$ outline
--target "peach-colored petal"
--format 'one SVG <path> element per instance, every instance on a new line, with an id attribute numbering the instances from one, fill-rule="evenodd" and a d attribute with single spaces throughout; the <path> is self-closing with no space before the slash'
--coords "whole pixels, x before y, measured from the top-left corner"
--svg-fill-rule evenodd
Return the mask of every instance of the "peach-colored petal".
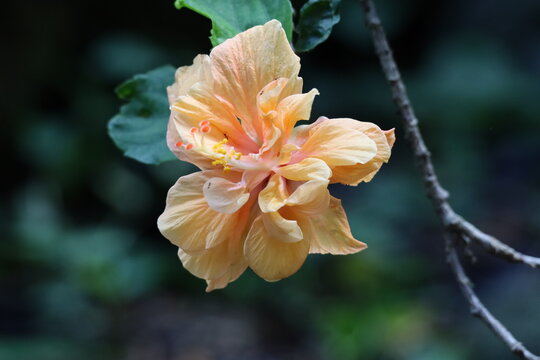
<path id="1" fill-rule="evenodd" d="M 331 179 L 331 183 L 341 183 L 347 185 L 355 186 L 362 182 L 368 182 L 372 180 L 383 164 L 383 162 L 377 161 L 371 161 L 365 164 L 361 164 L 346 166 L 340 166 L 333 168 L 333 176 Z"/>
<path id="2" fill-rule="evenodd" d="M 200 252 L 192 254 L 187 253 L 179 247 L 178 251 L 178 255 L 183 265 L 189 272 L 198 277 L 204 279 L 215 279 L 219 278 L 225 274 L 230 266 L 231 261 L 227 247 L 230 245 L 226 242 L 223 242 L 210 249 L 204 250 Z"/>
<path id="3" fill-rule="evenodd" d="M 206 181 L 203 187 L 203 194 L 210 208 L 216 211 L 227 214 L 231 214 L 239 210 L 248 200 L 250 195 L 245 186 L 240 182 L 233 182 L 227 179 L 220 177 L 213 177 Z"/>
<path id="4" fill-rule="evenodd" d="M 310 253 L 329 254 L 339 255 L 356 253 L 366 248 L 367 245 L 357 240 L 352 236 L 346 215 L 341 205 L 341 201 L 335 198 L 331 197 L 328 209 L 317 215 L 304 216 L 298 215 L 298 221 L 306 237 L 310 239 Z"/>
<path id="5" fill-rule="evenodd" d="M 172 104 L 181 96 L 186 95 L 191 87 L 196 83 L 203 81 L 211 81 L 210 59 L 208 55 L 197 55 L 193 61 L 193 65 L 189 66 L 185 66 L 178 68 L 175 74 L 175 83 L 167 88 L 169 103 Z"/>
<path id="6" fill-rule="evenodd" d="M 299 146 L 298 146 L 294 144 L 290 143 L 282 146 L 278 157 L 278 165 L 283 165 L 289 163 L 291 159 L 293 152 L 294 152 L 300 149 Z"/>
<path id="7" fill-rule="evenodd" d="M 268 281 L 276 281 L 289 276 L 296 272 L 301 266 L 305 260 L 309 251 L 309 243 L 306 239 L 295 242 L 284 242 L 272 236 L 266 228 L 261 213 L 254 221 L 246 238 L 244 249 L 244 253 L 252 270 L 262 278 Z"/>
<path id="8" fill-rule="evenodd" d="M 396 140 L 395 131 L 395 130 L 393 127 L 392 129 L 384 131 L 383 131 L 387 139 L 387 141 L 390 147 L 394 147 L 393 146 Z"/>
<path id="9" fill-rule="evenodd" d="M 203 194 L 203 185 L 211 178 L 219 175 L 222 171 L 203 171 L 181 177 L 168 192 L 165 210 L 158 219 L 158 228 L 167 239 L 187 252 L 196 252 L 214 247 L 229 238 L 238 221 L 238 214 L 226 214 L 218 212 L 210 208 Z"/>
<path id="10" fill-rule="evenodd" d="M 300 67 L 298 58 L 292 50 L 281 25 L 277 20 L 273 20 L 261 26 L 256 26 L 243 32 L 215 47 L 210 54 L 212 61 L 212 72 L 214 80 L 214 90 L 217 96 L 234 106 L 235 115 L 239 117 L 245 130 L 252 139 L 262 141 L 263 136 L 259 116 L 259 109 L 257 103 L 257 96 L 264 87 L 272 81 L 279 78 L 291 78 L 297 76 Z"/>
<path id="11" fill-rule="evenodd" d="M 213 279 L 206 279 L 207 284 L 206 293 L 217 289 L 222 289 L 226 287 L 230 283 L 236 280 L 245 271 L 248 266 L 247 262 L 242 255 L 238 261 L 238 262 L 232 264 L 229 268 L 221 277 Z"/>
<path id="12" fill-rule="evenodd" d="M 251 191 L 259 187 L 261 183 L 267 179 L 271 175 L 271 171 L 268 169 L 264 170 L 252 170 L 244 171 L 242 175 L 242 182 L 245 183 L 247 188 Z"/>
<path id="13" fill-rule="evenodd" d="M 262 145 L 258 152 L 261 154 L 269 150 L 273 149 L 275 151 L 270 155 L 272 156 L 280 150 L 275 145 L 279 145 L 278 140 L 282 138 L 283 133 L 279 126 L 276 125 L 276 120 L 277 114 L 274 110 L 269 113 L 261 116 L 260 122 L 262 129 Z"/>
<path id="14" fill-rule="evenodd" d="M 309 137 L 298 152 L 293 155 L 292 160 L 308 157 L 315 157 L 324 160 L 329 166 L 352 165 L 359 163 L 364 164 L 371 160 L 377 154 L 377 148 L 375 142 L 362 132 L 352 129 L 341 123 L 329 120 L 320 123 L 320 125 L 314 129 L 310 130 Z"/>
<path id="15" fill-rule="evenodd" d="M 329 182 L 328 180 L 332 173 L 329 167 L 323 160 L 315 158 L 307 158 L 299 162 L 291 165 L 279 167 L 275 169 L 276 173 L 289 180 L 289 187 L 292 192 L 290 196 L 285 200 L 285 205 L 290 206 L 301 206 L 301 210 L 307 213 L 319 212 L 325 209 L 328 205 L 328 199 L 329 195 L 327 187 Z"/>
<path id="16" fill-rule="evenodd" d="M 291 95 L 301 93 L 303 81 L 300 77 L 293 76 L 291 79 L 283 78 L 278 78 L 265 85 L 258 95 L 257 101 L 260 111 L 264 114 L 270 113 L 272 111 L 277 110 L 278 104 L 285 98 Z"/>
<path id="17" fill-rule="evenodd" d="M 181 249 L 178 250 L 178 255 L 185 268 L 194 275 L 207 281 L 208 285 L 206 291 L 211 291 L 215 289 L 222 289 L 229 283 L 237 279 L 244 271 L 247 267 L 247 262 L 244 257 L 243 250 L 243 233 L 246 221 L 242 219 L 237 225 L 239 226 L 233 231 L 231 239 L 207 250 L 192 254 L 187 253 Z"/>
<path id="18" fill-rule="evenodd" d="M 274 212 L 284 206 L 288 196 L 286 185 L 284 180 L 279 174 L 274 174 L 269 180 L 266 186 L 259 194 L 258 201 L 261 211 L 265 213 L 270 212 Z"/>
<path id="19" fill-rule="evenodd" d="M 309 120 L 314 97 L 319 94 L 318 89 L 314 89 L 304 94 L 294 94 L 287 97 L 280 102 L 277 108 L 279 125 L 286 135 L 288 135 L 298 121 L 303 120 Z"/>
<path id="20" fill-rule="evenodd" d="M 328 197 L 329 193 L 327 188 L 328 184 L 328 181 L 315 180 L 311 180 L 302 184 L 295 189 L 286 201 L 286 206 L 303 206 L 305 210 L 316 211 L 316 212 L 325 209 L 328 203 Z"/>
<path id="21" fill-rule="evenodd" d="M 339 182 L 348 185 L 356 185 L 362 182 L 367 182 L 371 180 L 379 170 L 384 163 L 388 162 L 391 154 L 391 148 L 395 140 L 394 130 L 383 131 L 375 124 L 367 122 L 362 122 L 352 119 L 343 118 L 345 119 L 332 119 L 328 121 L 339 122 L 345 126 L 362 132 L 375 142 L 377 149 L 377 153 L 371 160 L 364 164 L 359 164 L 348 166 L 337 166 L 332 168 L 333 174 L 330 182 Z"/>
<path id="22" fill-rule="evenodd" d="M 247 267 L 247 262 L 243 254 L 243 247 L 246 229 L 246 225 L 249 221 L 249 207 L 244 207 L 240 212 L 235 228 L 231 231 L 229 239 L 212 248 L 195 253 L 187 253 L 180 248 L 178 254 L 181 261 L 185 268 L 193 274 L 206 280 L 208 285 L 206 291 L 211 291 L 215 289 L 227 287 L 227 284 L 237 279 L 244 271 Z"/>
<path id="23" fill-rule="evenodd" d="M 290 180 L 298 181 L 317 180 L 328 180 L 332 174 L 332 172 L 327 164 L 323 160 L 316 158 L 306 158 L 301 161 L 292 165 L 282 166 L 275 169 L 276 173 Z"/>
<path id="24" fill-rule="evenodd" d="M 296 145 L 300 147 L 306 142 L 309 137 L 310 132 L 314 129 L 318 127 L 322 122 L 329 120 L 327 117 L 321 116 L 314 123 L 310 124 L 300 125 L 293 128 L 291 132 L 289 137 L 288 142 Z"/>
<path id="25" fill-rule="evenodd" d="M 267 213 L 262 214 L 264 225 L 268 232 L 271 237 L 285 242 L 295 242 L 299 241 L 303 239 L 303 234 L 301 229 L 296 220 L 292 220 L 286 219 L 277 211 L 273 212 Z"/>

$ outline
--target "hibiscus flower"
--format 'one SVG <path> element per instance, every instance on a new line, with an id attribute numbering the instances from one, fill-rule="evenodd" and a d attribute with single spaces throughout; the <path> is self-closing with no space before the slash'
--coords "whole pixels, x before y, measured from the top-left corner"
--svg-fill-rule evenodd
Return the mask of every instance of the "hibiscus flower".
<path id="1" fill-rule="evenodd" d="M 309 120 L 313 99 L 319 92 L 315 89 L 303 94 L 299 58 L 294 54 L 279 21 L 273 20 L 264 25 L 251 28 L 215 47 L 209 55 L 198 55 L 191 66 L 182 67 L 177 70 L 174 84 L 167 89 L 171 111 L 167 135 L 168 146 L 178 158 L 196 165 L 201 171 L 180 178 L 168 192 L 165 210 L 158 220 L 158 227 L 162 234 L 179 248 L 178 255 L 184 267 L 196 276 L 206 280 L 208 291 L 224 287 L 236 279 L 249 267 L 266 281 L 276 281 L 292 275 L 301 267 L 309 253 L 330 254 L 352 254 L 365 249 L 366 245 L 352 236 L 346 215 L 340 201 L 329 194 L 328 184 L 337 182 L 349 185 L 370 181 L 384 162 L 388 161 L 394 140 L 394 130 L 384 131 L 374 124 L 344 118 L 336 119 L 320 118 L 311 125 L 294 126 L 299 120 Z"/>

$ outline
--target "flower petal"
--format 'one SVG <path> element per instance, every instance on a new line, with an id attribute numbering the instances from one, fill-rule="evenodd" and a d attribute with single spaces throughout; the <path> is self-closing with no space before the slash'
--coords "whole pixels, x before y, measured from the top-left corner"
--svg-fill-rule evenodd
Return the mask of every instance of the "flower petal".
<path id="1" fill-rule="evenodd" d="M 310 253 L 329 254 L 340 255 L 356 253 L 366 248 L 366 244 L 357 240 L 352 236 L 346 215 L 339 199 L 331 197 L 329 207 L 324 211 L 317 215 L 304 216 L 299 214 L 298 221 L 303 231 L 306 238 L 310 239 Z"/>
<path id="2" fill-rule="evenodd" d="M 298 186 L 286 201 L 286 206 L 302 206 L 303 210 L 309 212 L 319 212 L 325 209 L 328 205 L 328 199 L 329 195 L 328 188 L 328 181 L 314 180 L 310 180 Z"/>
<path id="3" fill-rule="evenodd" d="M 278 157 L 278 165 L 283 165 L 289 163 L 291 159 L 292 155 L 292 153 L 300 149 L 299 148 L 298 146 L 292 143 L 289 143 L 282 146 Z"/>
<path id="4" fill-rule="evenodd" d="M 206 291 L 223 288 L 229 283 L 235 280 L 244 272 L 248 265 L 243 253 L 243 249 L 246 232 L 246 226 L 250 219 L 251 206 L 254 202 L 250 200 L 250 203 L 239 211 L 235 226 L 230 230 L 228 239 L 209 249 L 193 253 L 188 253 L 179 248 L 178 254 L 183 266 L 195 276 L 205 279 L 208 285 Z"/>
<path id="5" fill-rule="evenodd" d="M 280 102 L 277 108 L 279 123 L 285 134 L 288 135 L 298 121 L 303 120 L 309 120 L 314 97 L 319 94 L 318 89 L 314 89 L 304 94 L 294 94 L 287 97 Z"/>
<path id="6" fill-rule="evenodd" d="M 178 251 L 178 255 L 183 265 L 189 272 L 198 277 L 204 279 L 210 279 L 219 278 L 224 275 L 230 265 L 231 261 L 227 247 L 229 246 L 228 242 L 223 242 L 210 249 L 204 250 L 198 253 L 190 254 L 179 248 Z"/>
<path id="7" fill-rule="evenodd" d="M 316 158 L 306 158 L 299 162 L 291 165 L 279 167 L 275 169 L 276 173 L 290 180 L 298 181 L 317 180 L 328 180 L 332 174 L 332 172 L 328 166 L 323 160 Z"/>
<path id="8" fill-rule="evenodd" d="M 328 121 L 339 122 L 348 127 L 362 132 L 375 142 L 377 149 L 377 153 L 371 160 L 364 164 L 359 164 L 347 166 L 337 166 L 332 169 L 333 174 L 330 182 L 339 182 L 348 185 L 357 185 L 362 181 L 367 182 L 371 180 L 379 170 L 384 163 L 388 162 L 391 154 L 391 148 L 395 140 L 394 130 L 383 131 L 375 124 L 367 122 L 362 122 L 352 119 L 343 118 L 345 119 L 332 119 Z"/>
<path id="9" fill-rule="evenodd" d="M 221 177 L 213 177 L 206 181 L 203 187 L 203 194 L 209 206 L 214 210 L 222 213 L 229 214 L 235 213 L 237 211 L 248 201 L 250 195 L 245 186 L 238 182 L 233 182 Z"/>
<path id="10" fill-rule="evenodd" d="M 208 286 L 206 290 L 210 291 L 217 288 L 223 288 L 229 283 L 237 279 L 244 271 L 247 267 L 247 262 L 243 255 L 243 239 L 244 237 L 243 230 L 237 230 L 244 227 L 242 225 L 233 231 L 233 235 L 229 241 L 223 242 L 212 248 L 196 253 L 189 254 L 181 249 L 178 250 L 178 255 L 184 267 L 194 275 L 200 278 L 207 280 Z M 248 215 L 245 210 L 246 220 Z M 246 221 L 242 221 L 244 226 Z"/>
<path id="11" fill-rule="evenodd" d="M 284 78 L 278 78 L 265 85 L 263 89 L 259 93 L 257 99 L 259 108 L 263 114 L 267 114 L 272 111 L 277 110 L 278 104 L 285 98 L 291 95 L 301 93 L 303 82 L 302 78 L 294 76 L 290 79 Z"/>
<path id="12" fill-rule="evenodd" d="M 288 193 L 284 179 L 278 174 L 274 174 L 269 180 L 265 188 L 259 193 L 258 200 L 259 206 L 262 212 L 266 213 L 269 212 L 274 212 L 281 208 L 285 203 L 288 196 Z"/>
<path id="13" fill-rule="evenodd" d="M 291 48 L 281 25 L 278 20 L 272 20 L 264 25 L 253 27 L 224 42 L 213 49 L 210 54 L 212 61 L 212 73 L 215 81 L 214 89 L 218 97 L 233 105 L 235 109 L 235 115 L 241 119 L 242 125 L 251 138 L 260 141 L 263 137 L 259 119 L 259 109 L 257 105 L 257 96 L 262 89 L 273 80 L 280 78 L 291 78 L 297 76 L 300 68 L 299 59 Z"/>
<path id="14" fill-rule="evenodd" d="M 352 165 L 359 163 L 364 164 L 371 160 L 377 154 L 377 147 L 374 141 L 362 132 L 350 128 L 340 122 L 335 122 L 331 120 L 320 122 L 320 125 L 310 130 L 308 138 L 299 151 L 293 155 L 292 160 L 302 159 L 306 157 L 315 157 L 324 160 L 329 166 Z"/>
<path id="15" fill-rule="evenodd" d="M 275 169 L 276 173 L 291 181 L 287 184 L 293 193 L 285 200 L 285 205 L 290 206 L 302 206 L 296 210 L 308 213 L 319 212 L 325 209 L 328 205 L 328 199 L 329 195 L 327 187 L 329 182 L 329 177 L 333 174 L 328 166 L 323 160 L 315 158 L 307 158 L 299 162 L 291 165 L 279 167 Z"/>
<path id="16" fill-rule="evenodd" d="M 226 287 L 230 283 L 236 280 L 245 271 L 248 266 L 247 262 L 242 255 L 239 261 L 231 265 L 229 268 L 221 277 L 213 279 L 207 279 L 207 284 L 206 293 L 217 289 L 222 289 Z"/>
<path id="17" fill-rule="evenodd" d="M 211 81 L 210 59 L 208 55 L 197 55 L 193 61 L 193 65 L 189 66 L 185 66 L 178 68 L 175 74 L 175 82 L 167 88 L 167 91 L 169 102 L 172 105 L 179 97 L 187 94 L 189 90 L 195 83 L 203 81 Z"/>
<path id="18" fill-rule="evenodd" d="M 290 220 L 286 219 L 277 211 L 273 212 L 267 213 L 262 213 L 262 217 L 265 227 L 272 237 L 281 241 L 288 242 L 295 242 L 299 241 L 303 239 L 303 233 L 296 220 Z"/>
<path id="19" fill-rule="evenodd" d="M 309 249 L 309 243 L 306 239 L 292 243 L 281 241 L 272 236 L 265 226 L 261 213 L 254 221 L 246 238 L 244 249 L 244 254 L 248 261 L 249 265 L 257 275 L 268 281 L 276 281 L 289 276 L 296 272 L 303 264 L 307 256 Z"/>
<path id="20" fill-rule="evenodd" d="M 239 222 L 239 214 L 223 214 L 210 208 L 203 194 L 203 186 L 210 178 L 220 175 L 221 171 L 204 171 L 194 173 L 180 178 L 168 192 L 165 210 L 158 219 L 158 227 L 160 231 L 167 239 L 187 252 L 195 252 L 211 248 L 228 239 Z"/>

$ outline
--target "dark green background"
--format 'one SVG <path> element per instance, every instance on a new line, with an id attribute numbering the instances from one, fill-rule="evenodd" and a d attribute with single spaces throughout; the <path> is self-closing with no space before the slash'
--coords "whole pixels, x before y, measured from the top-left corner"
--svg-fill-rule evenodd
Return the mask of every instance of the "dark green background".
<path id="1" fill-rule="evenodd" d="M 155 167 L 142 165 L 121 155 L 106 134 L 106 124 L 122 103 L 114 97 L 113 88 L 128 77 L 164 64 L 187 65 L 196 54 L 209 52 L 209 21 L 187 10 L 176 11 L 171 1 L 98 1 L 32 0 L 6 2 L 3 6 L 3 47 L 1 63 L 2 116 L 0 149 L 3 155 L 0 212 L 0 360 L 126 359 L 224 359 L 415 359 L 510 359 L 514 358 L 483 324 L 472 317 L 445 263 L 441 230 L 425 196 L 366 31 L 358 2 L 344 0 L 342 19 L 328 41 L 301 58 L 306 91 L 315 86 L 322 94 L 316 98 L 312 116 L 348 117 L 375 122 L 384 128 L 397 127 L 397 141 L 392 159 L 372 182 L 355 188 L 332 186 L 332 194 L 343 199 L 355 237 L 368 243 L 370 249 L 352 257 L 310 256 L 303 268 L 291 278 L 270 285 L 248 272 L 225 290 L 204 294 L 204 281 L 196 279 L 181 267 L 174 247 L 157 232 L 156 220 L 163 208 L 167 189 L 192 167 L 178 161 Z M 442 181 L 451 193 L 454 208 L 479 226 L 525 252 L 540 255 L 540 4 L 537 0 L 507 1 L 417 1 L 379 0 L 379 7 Z M 531 350 L 540 353 L 540 273 L 485 256 L 481 249 L 477 249 L 478 263 L 467 266 L 481 298 Z"/>

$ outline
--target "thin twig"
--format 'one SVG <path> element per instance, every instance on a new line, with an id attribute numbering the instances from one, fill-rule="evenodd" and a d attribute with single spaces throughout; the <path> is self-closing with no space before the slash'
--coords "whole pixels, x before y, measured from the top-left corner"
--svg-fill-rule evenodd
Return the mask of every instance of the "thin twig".
<path id="1" fill-rule="evenodd" d="M 483 232 L 467 221 L 461 218 L 455 225 L 456 229 L 464 235 L 465 235 L 479 244 L 488 252 L 494 255 L 505 259 L 511 262 L 522 263 L 533 268 L 540 268 L 540 258 L 527 255 L 521 253 L 492 236 Z"/>
<path id="2" fill-rule="evenodd" d="M 453 271 L 462 292 L 464 296 L 470 304 L 470 310 L 471 314 L 485 322 L 493 331 L 509 348 L 513 353 L 522 358 L 530 360 L 539 360 L 540 358 L 532 353 L 521 343 L 515 338 L 512 334 L 498 319 L 493 316 L 476 295 L 473 289 L 473 285 L 467 276 L 463 268 L 456 251 L 454 240 L 448 234 L 446 249 L 447 257 L 447 261 Z"/>
<path id="3" fill-rule="evenodd" d="M 374 4 L 372 0 L 360 0 L 364 10 L 366 23 L 371 32 L 375 50 L 380 62 L 385 76 L 390 86 L 394 103 L 397 105 L 400 116 L 403 121 L 406 137 L 409 142 L 424 180 L 427 194 L 444 227 L 446 237 L 455 237 L 463 241 L 473 241 L 479 244 L 489 253 L 513 262 L 518 262 L 534 267 L 540 267 L 540 258 L 530 256 L 522 254 L 488 234 L 484 233 L 468 222 L 456 213 L 447 201 L 449 195 L 439 182 L 431 158 L 431 154 L 424 141 L 418 125 L 418 120 L 415 114 L 399 71 Z M 494 332 L 510 349 L 514 353 L 522 358 L 529 360 L 540 360 L 538 356 L 531 353 L 520 343 L 513 336 L 483 305 L 475 294 L 458 258 L 453 241 L 447 240 L 448 261 L 465 296 L 471 306 L 472 312 L 487 324 Z"/>

